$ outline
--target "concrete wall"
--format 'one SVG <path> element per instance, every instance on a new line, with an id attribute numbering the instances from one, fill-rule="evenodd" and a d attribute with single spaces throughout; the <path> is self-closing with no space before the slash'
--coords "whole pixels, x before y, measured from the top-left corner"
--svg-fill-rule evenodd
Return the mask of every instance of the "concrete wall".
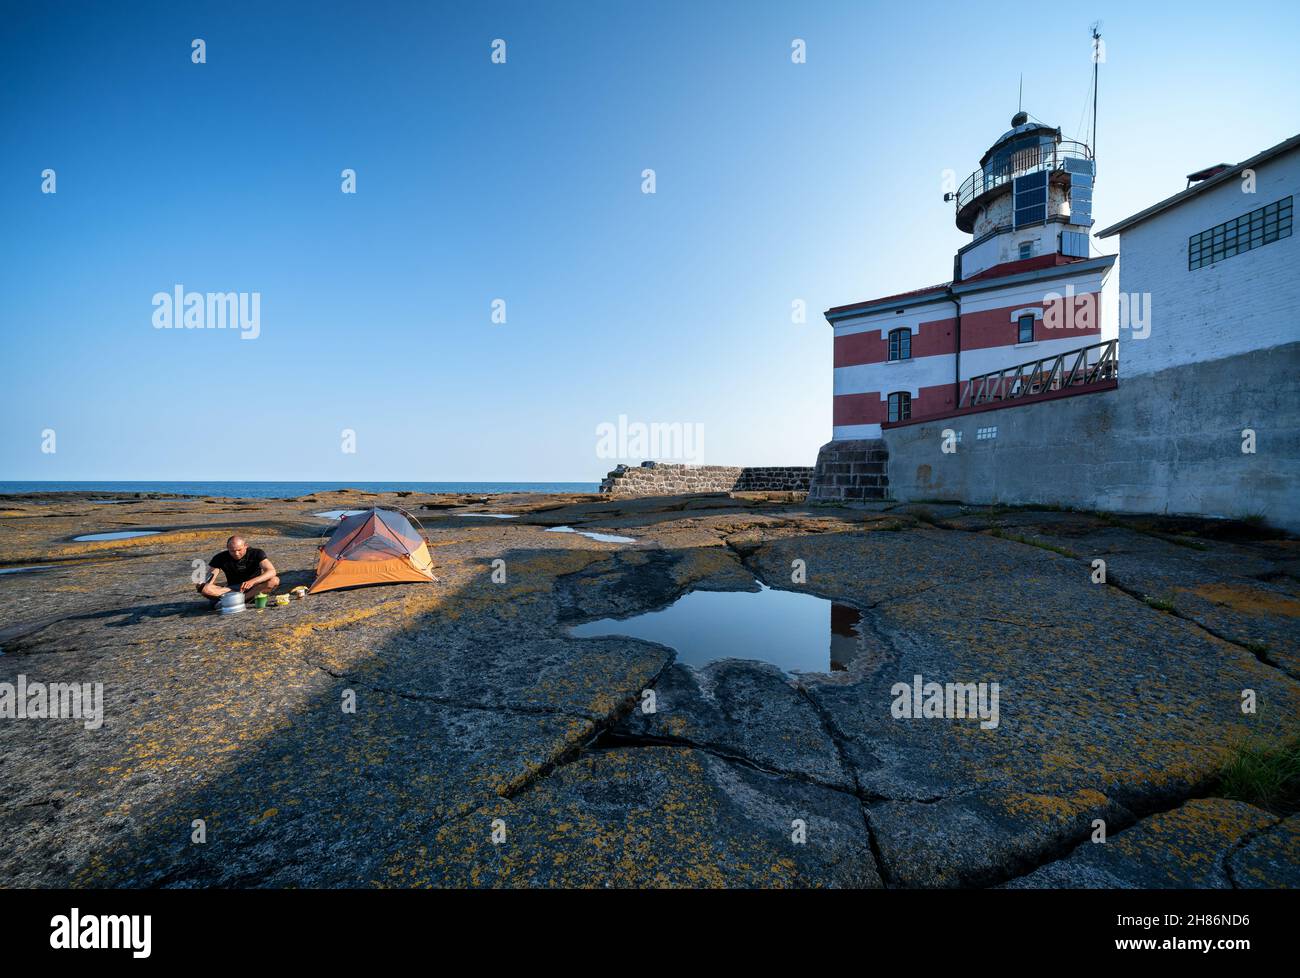
<path id="1" fill-rule="evenodd" d="M 944 499 L 974 503 L 1045 503 L 1111 511 L 1237 517 L 1261 513 L 1270 524 L 1300 533 L 1300 342 L 1130 378 L 1123 360 L 1119 389 L 889 429 L 881 436 L 888 450 L 888 483 L 892 497 L 901 500 Z M 942 431 L 949 427 L 962 436 L 956 454 L 942 453 Z M 1243 430 L 1256 431 L 1256 454 L 1243 454 Z"/>
<path id="2" fill-rule="evenodd" d="M 810 486 L 813 472 L 812 467 L 750 467 L 694 465 L 648 462 L 638 467 L 619 466 L 608 474 L 599 487 L 599 493 L 620 496 L 671 495 L 698 492 L 742 491 L 774 491 L 807 492 Z"/>
<path id="3" fill-rule="evenodd" d="M 1258 166 L 1254 193 L 1244 193 L 1241 179 L 1231 179 L 1121 233 L 1121 291 L 1151 294 L 1151 334 L 1142 340 L 1130 329 L 1121 330 L 1120 357 L 1124 378 L 1158 371 L 1174 365 L 1211 360 L 1300 340 L 1300 233 L 1194 270 L 1188 270 L 1188 237 L 1291 195 L 1300 197 L 1300 151 L 1292 151 Z"/>

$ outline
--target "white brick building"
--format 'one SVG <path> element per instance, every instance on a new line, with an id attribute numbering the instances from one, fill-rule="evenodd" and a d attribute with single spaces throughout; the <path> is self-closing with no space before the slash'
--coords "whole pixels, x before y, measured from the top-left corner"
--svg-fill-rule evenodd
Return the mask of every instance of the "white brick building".
<path id="1" fill-rule="evenodd" d="M 1293 197 L 1300 192 L 1300 136 L 1296 136 L 1234 166 L 1220 165 L 1190 176 L 1210 175 L 1182 191 L 1100 232 L 1098 237 L 1121 236 L 1122 263 L 1119 285 L 1129 307 L 1137 295 L 1150 297 L 1150 332 L 1142 339 L 1145 328 L 1121 330 L 1120 357 L 1125 378 L 1197 362 L 1214 360 L 1300 341 L 1300 239 L 1292 235 Z"/>

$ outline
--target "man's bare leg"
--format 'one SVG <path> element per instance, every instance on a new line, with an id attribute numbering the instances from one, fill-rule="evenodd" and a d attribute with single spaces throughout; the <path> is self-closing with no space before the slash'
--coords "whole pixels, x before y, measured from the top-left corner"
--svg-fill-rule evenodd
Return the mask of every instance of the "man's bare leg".
<path id="1" fill-rule="evenodd" d="M 213 601 L 219 600 L 222 595 L 229 592 L 232 589 L 219 585 L 214 581 L 210 581 L 195 586 L 198 593 Z"/>

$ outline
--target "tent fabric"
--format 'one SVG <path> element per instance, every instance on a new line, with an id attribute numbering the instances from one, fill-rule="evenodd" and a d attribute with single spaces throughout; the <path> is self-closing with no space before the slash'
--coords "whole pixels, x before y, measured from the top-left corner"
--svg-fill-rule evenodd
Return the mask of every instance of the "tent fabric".
<path id="1" fill-rule="evenodd" d="M 319 551 L 315 581 L 307 591 L 314 593 L 338 588 L 369 584 L 408 582 L 433 582 L 432 562 L 427 544 L 406 515 L 398 511 L 374 508 L 367 511 L 343 518 Z"/>
<path id="2" fill-rule="evenodd" d="M 329 555 L 337 559 L 343 554 L 364 546 L 363 553 L 382 554 L 389 556 L 401 556 L 415 551 L 423 543 L 423 539 L 403 514 L 378 508 L 343 518 L 324 548 Z M 366 558 L 353 555 L 353 559 L 386 559 L 378 556 Z"/>

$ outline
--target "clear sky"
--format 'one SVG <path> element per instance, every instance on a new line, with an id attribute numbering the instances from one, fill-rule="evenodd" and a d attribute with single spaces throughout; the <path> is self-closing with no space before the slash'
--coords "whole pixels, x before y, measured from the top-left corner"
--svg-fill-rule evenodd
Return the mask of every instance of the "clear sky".
<path id="1" fill-rule="evenodd" d="M 964 179 L 1013 114 L 1022 72 L 1025 109 L 1074 138 L 1087 129 L 1092 19 L 1103 23 L 1095 217 L 1100 228 L 1184 187 L 1186 173 L 1213 163 L 1239 161 L 1300 131 L 1300 4 L 1288 2 L 1024 4 L 814 2 L 225 3 L 7 3 L 0 35 L 0 284 L 0 357 L 6 368 L 0 427 L 0 479 L 598 480 L 615 462 L 598 454 L 597 425 L 627 421 L 702 424 L 704 461 L 721 464 L 810 464 L 831 430 L 831 330 L 819 314 L 827 307 L 946 280 L 962 236 L 942 195 L 945 169 Z M 185 290 L 261 293 L 260 336 L 244 341 L 235 330 L 155 330 L 153 295 Z M 356 194 L 341 193 L 343 168 L 357 171 Z M 491 63 L 493 39 L 506 40 L 506 64 Z M 806 41 L 806 64 L 791 63 L 793 39 Z M 192 63 L 192 39 L 206 41 L 206 64 Z M 506 300 L 506 323 L 491 322 L 493 299 Z M 55 170 L 57 193 L 41 193 L 43 170 Z M 656 194 L 641 193 L 645 168 L 655 169 Z M 342 429 L 356 432 L 356 453 L 342 452 Z M 807 322 L 791 322 L 794 301 L 806 302 Z M 55 430 L 55 453 L 42 452 L 44 429 Z"/>

